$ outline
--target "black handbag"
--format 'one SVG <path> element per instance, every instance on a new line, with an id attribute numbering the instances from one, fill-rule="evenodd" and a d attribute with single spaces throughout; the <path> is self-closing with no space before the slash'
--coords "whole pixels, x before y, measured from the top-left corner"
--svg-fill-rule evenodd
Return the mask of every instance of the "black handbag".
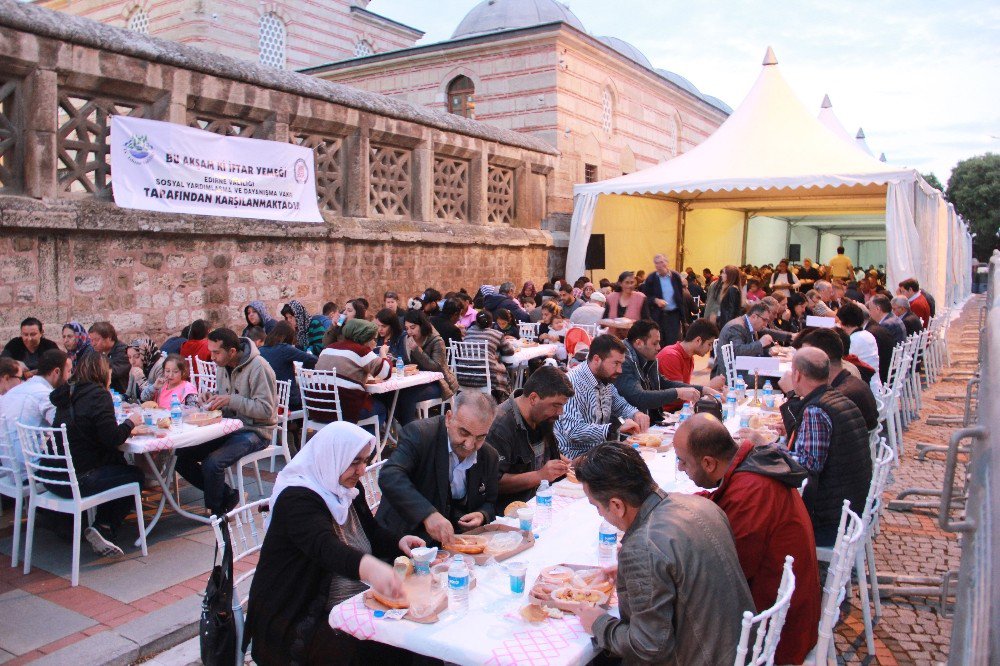
<path id="1" fill-rule="evenodd" d="M 693 409 L 694 413 L 701 413 L 703 412 L 715 415 L 721 422 L 723 419 L 723 412 L 722 403 L 719 398 L 710 395 L 708 396 L 702 396 L 695 404 Z"/>
<path id="2" fill-rule="evenodd" d="M 228 532 L 222 525 L 224 546 L 221 562 L 215 564 L 207 583 L 200 621 L 199 633 L 201 662 L 206 666 L 231 666 L 236 662 L 237 648 L 237 632 L 233 608 L 233 557 Z M 219 555 L 217 543 L 213 563 Z"/>

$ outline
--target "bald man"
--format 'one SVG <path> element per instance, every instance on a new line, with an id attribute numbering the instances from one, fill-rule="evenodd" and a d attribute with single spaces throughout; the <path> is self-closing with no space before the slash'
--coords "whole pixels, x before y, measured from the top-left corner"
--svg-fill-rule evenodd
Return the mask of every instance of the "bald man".
<path id="1" fill-rule="evenodd" d="M 684 471 L 699 487 L 716 489 L 707 494 L 726 514 L 732 529 L 738 557 L 757 609 L 764 610 L 774 604 L 782 575 L 785 555 L 792 555 L 796 586 L 775 657 L 775 663 L 796 664 L 803 662 L 817 640 L 821 601 L 815 543 L 810 516 L 797 489 L 809 473 L 782 448 L 773 445 L 755 446 L 750 440 L 737 445 L 724 425 L 713 415 L 702 413 L 693 416 L 679 426 L 674 438 L 679 470 Z"/>
<path id="2" fill-rule="evenodd" d="M 828 384 L 830 364 L 827 354 L 816 347 L 802 347 L 793 356 L 791 373 L 792 398 L 782 408 L 785 423 L 790 424 L 789 447 L 792 455 L 809 473 L 810 480 L 803 497 L 812 520 L 817 546 L 829 547 L 834 545 L 839 524 L 843 500 L 849 500 L 853 511 L 857 513 L 863 510 L 872 476 L 871 454 L 865 420 L 859 408 L 849 399 Z"/>

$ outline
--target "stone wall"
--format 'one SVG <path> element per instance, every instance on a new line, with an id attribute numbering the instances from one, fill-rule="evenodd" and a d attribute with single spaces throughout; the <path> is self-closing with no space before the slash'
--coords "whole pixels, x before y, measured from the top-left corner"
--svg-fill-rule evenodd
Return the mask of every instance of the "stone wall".
<path id="1" fill-rule="evenodd" d="M 556 160 L 555 150 L 537 139 L 305 76 L 271 70 L 12 1 L 0 0 L 0 338 L 14 335 L 23 316 L 40 316 L 52 337 L 64 321 L 110 319 L 125 338 L 140 332 L 161 338 L 199 316 L 220 324 L 241 325 L 241 309 L 248 300 L 264 299 L 275 315 L 282 302 L 297 297 L 313 312 L 326 301 L 365 296 L 376 305 L 387 288 L 412 296 L 430 285 L 445 291 L 504 279 L 541 281 L 547 272 L 554 243 L 540 225 L 547 188 Z M 322 224 L 293 224 L 254 220 L 150 213 L 120 209 L 111 202 L 113 181 L 107 150 L 108 118 L 118 112 L 198 127 L 219 133 L 299 143 L 315 148 Z M 389 155 L 406 155 L 405 179 L 386 176 Z M 387 187 L 405 187 L 405 204 L 387 209 L 382 198 Z M 461 178 L 446 166 L 462 163 Z"/>

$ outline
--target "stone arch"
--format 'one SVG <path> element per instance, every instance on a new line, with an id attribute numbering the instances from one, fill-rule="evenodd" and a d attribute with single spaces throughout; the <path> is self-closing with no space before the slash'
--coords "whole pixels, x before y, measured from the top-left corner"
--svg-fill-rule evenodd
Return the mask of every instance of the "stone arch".
<path id="1" fill-rule="evenodd" d="M 481 94 L 483 87 L 481 76 L 467 66 L 459 66 L 450 70 L 444 75 L 439 83 L 437 99 L 444 109 L 448 109 L 448 91 L 449 87 L 454 80 L 460 76 L 465 76 L 472 81 L 477 94 Z"/>
<path id="2" fill-rule="evenodd" d="M 149 13 L 150 11 L 151 0 L 135 0 L 127 3 L 122 6 L 121 15 L 122 19 L 127 22 L 128 20 L 136 10 L 143 10 Z"/>
<path id="3" fill-rule="evenodd" d="M 600 106 L 600 125 L 602 130 L 607 137 L 613 136 L 618 128 L 618 119 L 620 116 L 620 95 L 615 81 L 609 77 L 605 81 L 601 89 L 598 102 Z"/>
<path id="4" fill-rule="evenodd" d="M 279 69 L 284 69 L 287 63 L 288 29 L 288 22 L 275 12 L 262 12 L 258 20 L 259 63 L 263 65 Z"/>
<path id="5" fill-rule="evenodd" d="M 287 29 L 292 24 L 292 17 L 287 11 L 286 7 L 282 4 L 273 1 L 259 2 L 257 11 L 258 15 L 258 20 L 266 14 L 272 14 L 280 19 Z"/>

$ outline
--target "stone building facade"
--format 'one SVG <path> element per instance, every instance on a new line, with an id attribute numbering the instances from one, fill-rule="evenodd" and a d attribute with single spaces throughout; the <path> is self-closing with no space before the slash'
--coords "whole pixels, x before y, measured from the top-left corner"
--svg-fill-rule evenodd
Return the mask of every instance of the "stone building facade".
<path id="1" fill-rule="evenodd" d="M 412 46 L 425 33 L 368 10 L 369 0 L 266 0 L 251 2 L 213 0 L 34 0 L 37 5 L 200 48 L 212 52 L 291 70 Z"/>
<path id="2" fill-rule="evenodd" d="M 539 139 L 307 76 L 275 70 L 8 0 L 0 0 L 0 340 L 15 334 L 22 317 L 40 316 L 52 337 L 63 322 L 110 319 L 125 338 L 140 332 L 161 339 L 197 317 L 242 328 L 242 308 L 248 300 L 263 299 L 274 312 L 294 297 L 314 313 L 326 301 L 364 296 L 376 305 L 387 288 L 412 296 L 430 285 L 445 290 L 508 279 L 542 279 L 556 250 L 550 234 L 540 229 L 541 212 L 535 202 L 545 200 L 557 159 L 556 150 Z M 293 142 L 312 147 L 316 156 L 317 196 L 325 222 L 312 224 L 154 213 L 117 208 L 111 201 L 113 181 L 108 154 L 109 117 L 115 113 L 164 120 L 224 134 Z"/>

